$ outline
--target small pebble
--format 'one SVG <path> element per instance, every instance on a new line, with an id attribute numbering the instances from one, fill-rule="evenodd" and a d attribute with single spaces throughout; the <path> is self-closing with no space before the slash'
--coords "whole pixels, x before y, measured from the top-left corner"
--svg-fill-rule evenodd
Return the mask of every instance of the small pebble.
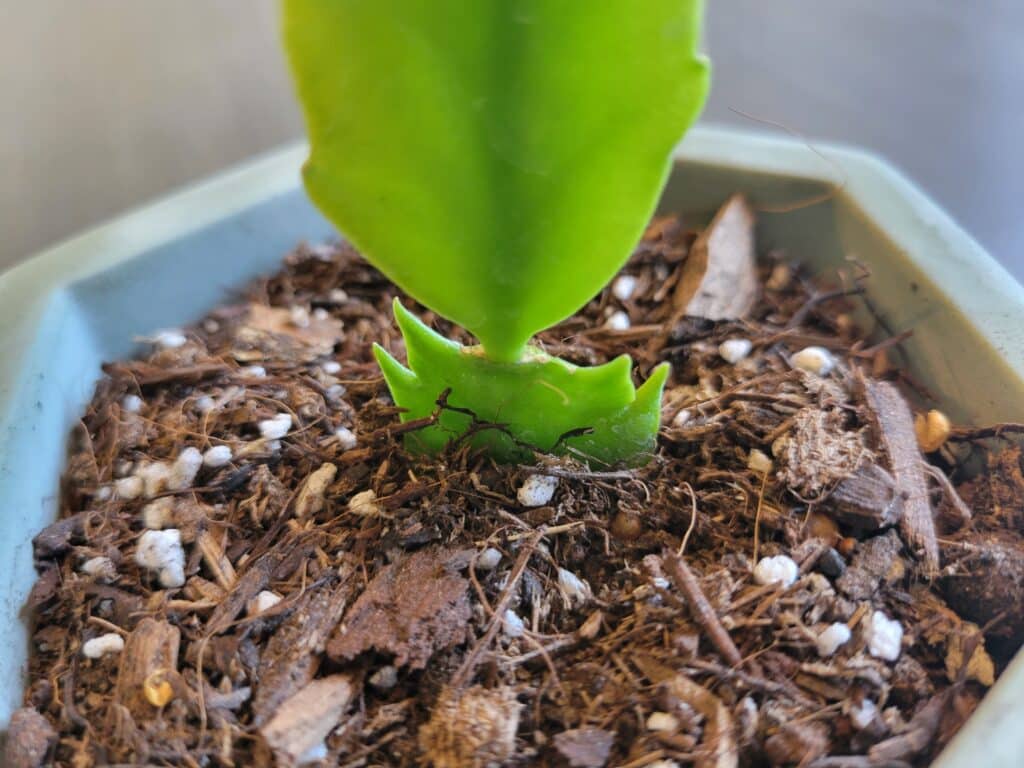
<path id="1" fill-rule="evenodd" d="M 752 343 L 750 340 L 741 338 L 734 338 L 722 342 L 718 348 L 719 355 L 727 362 L 731 364 L 735 364 L 746 358 L 750 353 L 752 349 Z"/>
<path id="2" fill-rule="evenodd" d="M 156 571 L 161 585 L 166 588 L 174 588 L 182 586 L 185 582 L 184 570 L 185 555 L 181 542 L 181 537 L 179 529 L 168 529 L 164 530 L 146 530 L 140 537 L 136 548 L 135 559 L 137 564 L 149 570 Z"/>
<path id="3" fill-rule="evenodd" d="M 356 447 L 358 442 L 356 435 L 352 430 L 343 426 L 335 430 L 334 434 L 337 439 L 342 450 L 347 451 Z"/>
<path id="4" fill-rule="evenodd" d="M 613 295 L 620 301 L 628 301 L 632 296 L 635 290 L 637 283 L 637 278 L 631 275 L 625 274 L 619 276 L 614 282 L 612 288 Z"/>
<path id="5" fill-rule="evenodd" d="M 180 329 L 165 329 L 157 332 L 152 339 L 153 343 L 157 346 L 163 349 L 171 349 L 183 347 L 187 342 L 187 338 Z"/>
<path id="6" fill-rule="evenodd" d="M 139 413 L 143 405 L 143 400 L 138 395 L 132 394 L 128 394 L 122 399 L 121 406 L 122 410 L 131 413 Z"/>
<path id="7" fill-rule="evenodd" d="M 339 304 L 346 303 L 349 299 L 348 295 L 343 289 L 332 289 L 327 296 L 332 303 Z"/>
<path id="8" fill-rule="evenodd" d="M 867 629 L 868 652 L 873 656 L 888 661 L 895 661 L 900 657 L 903 631 L 899 621 L 888 618 L 882 611 L 876 610 L 871 614 Z"/>
<path id="9" fill-rule="evenodd" d="M 107 633 L 91 639 L 85 642 L 82 646 L 82 655 L 91 659 L 98 659 L 107 654 L 116 654 L 122 652 L 125 645 L 123 637 L 117 633 Z"/>
<path id="10" fill-rule="evenodd" d="M 559 482 L 557 477 L 535 474 L 527 477 L 523 484 L 517 491 L 517 499 L 520 504 L 527 507 L 537 507 L 546 505 L 551 501 Z"/>
<path id="11" fill-rule="evenodd" d="M 850 640 L 851 636 L 851 631 L 845 623 L 837 622 L 830 625 L 817 636 L 816 643 L 818 655 L 824 658 L 832 656 L 839 648 Z"/>
<path id="12" fill-rule="evenodd" d="M 259 421 L 258 427 L 262 437 L 268 440 L 277 440 L 286 436 L 292 427 L 292 416 L 287 413 L 281 413 L 269 419 Z"/>
<path id="13" fill-rule="evenodd" d="M 203 464 L 209 468 L 218 468 L 226 465 L 232 461 L 233 455 L 231 447 L 226 445 L 218 445 L 207 449 L 203 454 Z"/>
<path id="14" fill-rule="evenodd" d="M 771 557 L 763 557 L 754 568 L 754 579 L 757 584 L 764 585 L 776 583 L 781 583 L 784 587 L 788 587 L 796 581 L 799 572 L 797 564 L 789 557 L 785 555 Z"/>
<path id="15" fill-rule="evenodd" d="M 170 497 L 162 497 L 144 505 L 142 512 L 142 519 L 144 527 L 151 530 L 162 530 L 163 528 L 172 526 L 173 522 L 173 499 Z"/>
<path id="16" fill-rule="evenodd" d="M 507 609 L 504 614 L 502 628 L 503 634 L 510 638 L 517 638 L 523 636 L 525 629 L 525 625 L 522 619 L 512 609 Z"/>
<path id="17" fill-rule="evenodd" d="M 678 731 L 679 727 L 679 720 L 673 715 L 666 712 L 653 712 L 648 717 L 646 723 L 647 730 L 658 732 L 667 732 L 669 733 Z"/>
<path id="18" fill-rule="evenodd" d="M 475 569 L 485 571 L 493 570 L 499 563 L 502 557 L 501 552 L 497 549 L 492 547 L 488 547 L 481 552 L 476 559 Z"/>
<path id="19" fill-rule="evenodd" d="M 791 359 L 791 364 L 796 368 L 821 376 L 826 376 L 835 368 L 835 359 L 829 350 L 818 346 L 809 346 L 794 354 Z"/>
<path id="20" fill-rule="evenodd" d="M 850 707 L 848 713 L 852 724 L 859 730 L 864 730 L 870 726 L 878 712 L 876 703 L 870 699 L 865 698 L 859 704 L 855 704 Z"/>
<path id="21" fill-rule="evenodd" d="M 381 514 L 382 509 L 378 503 L 376 493 L 371 489 L 356 494 L 351 498 L 348 504 L 348 510 L 355 514 L 366 516 L 376 516 Z"/>
<path id="22" fill-rule="evenodd" d="M 114 489 L 118 497 L 125 500 L 131 500 L 139 498 L 144 493 L 144 481 L 142 477 L 133 475 L 128 477 L 117 479 L 114 483 Z"/>
<path id="23" fill-rule="evenodd" d="M 328 361 L 322 364 L 321 368 L 325 374 L 334 375 L 339 374 L 342 368 L 340 363 L 333 361 Z"/>
<path id="24" fill-rule="evenodd" d="M 261 590 L 247 605 L 247 611 L 250 616 L 258 615 L 270 609 L 282 601 L 282 596 L 268 590 Z"/>
<path id="25" fill-rule="evenodd" d="M 240 373 L 244 376 L 252 378 L 264 378 L 268 375 L 266 369 L 260 365 L 251 365 L 245 367 L 240 370 Z"/>
<path id="26" fill-rule="evenodd" d="M 773 468 L 773 462 L 764 452 L 758 449 L 752 449 L 748 455 L 747 466 L 752 471 L 764 474 L 770 473 Z"/>
<path id="27" fill-rule="evenodd" d="M 846 564 L 844 559 L 835 548 L 830 547 L 824 551 L 815 564 L 815 568 L 825 575 L 831 578 L 837 578 L 845 572 L 846 568 Z"/>
<path id="28" fill-rule="evenodd" d="M 563 568 L 558 568 L 558 587 L 562 594 L 570 605 L 577 602 L 583 603 L 590 599 L 591 595 L 591 590 L 588 584 L 573 573 Z"/>
<path id="29" fill-rule="evenodd" d="M 628 315 L 622 311 L 615 311 L 605 322 L 605 328 L 615 331 L 623 331 L 627 330 L 632 326 Z"/>
<path id="30" fill-rule="evenodd" d="M 379 690 L 390 690 L 398 683 L 398 675 L 396 667 L 390 665 L 386 665 L 374 672 L 370 677 L 368 681 L 370 685 Z"/>

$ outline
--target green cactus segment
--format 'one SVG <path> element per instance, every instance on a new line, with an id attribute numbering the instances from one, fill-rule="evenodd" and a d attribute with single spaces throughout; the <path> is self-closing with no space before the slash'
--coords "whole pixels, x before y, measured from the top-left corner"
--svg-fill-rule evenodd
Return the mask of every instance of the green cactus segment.
<path id="1" fill-rule="evenodd" d="M 666 363 L 656 367 L 647 381 L 637 390 L 631 381 L 631 361 L 625 354 L 602 366 L 581 368 L 530 347 L 521 362 L 501 363 L 485 357 L 478 347 L 464 347 L 434 332 L 395 300 L 394 311 L 407 348 L 408 367 L 404 366 L 379 345 L 374 351 L 396 404 L 404 409 L 403 422 L 430 416 L 438 410 L 438 398 L 447 391 L 446 408 L 442 410 L 437 424 L 407 435 L 407 445 L 414 450 L 433 454 L 466 435 L 475 418 L 454 408 L 472 412 L 478 423 L 503 425 L 476 431 L 467 437 L 473 447 L 484 449 L 501 461 L 529 459 L 531 447 L 547 452 L 570 453 L 601 464 L 642 463 L 652 454 L 659 425 L 661 396 L 670 368 Z"/>

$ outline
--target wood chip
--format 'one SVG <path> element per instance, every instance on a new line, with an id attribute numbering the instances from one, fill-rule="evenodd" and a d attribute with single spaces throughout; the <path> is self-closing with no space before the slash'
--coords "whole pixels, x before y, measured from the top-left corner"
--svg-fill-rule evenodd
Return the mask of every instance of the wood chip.
<path id="1" fill-rule="evenodd" d="M 121 655 L 120 666 L 115 687 L 115 700 L 122 705 L 138 720 L 152 717 L 157 710 L 146 696 L 145 686 L 148 681 L 152 682 L 156 676 L 170 677 L 177 674 L 177 668 L 180 639 L 179 628 L 166 622 L 144 617 L 129 635 Z"/>
<path id="2" fill-rule="evenodd" d="M 836 581 L 837 588 L 848 597 L 854 600 L 867 600 L 879 589 L 881 584 L 895 574 L 894 569 L 899 561 L 899 555 L 903 545 L 895 531 L 890 531 L 885 534 L 869 539 L 861 544 L 850 565 Z"/>
<path id="3" fill-rule="evenodd" d="M 349 675 L 339 674 L 312 681 L 284 702 L 271 720 L 257 730 L 278 761 L 286 765 L 294 765 L 302 755 L 322 743 L 339 722 L 355 695 L 356 689 Z"/>
<path id="4" fill-rule="evenodd" d="M 913 423 L 913 415 L 904 398 L 893 384 L 864 378 L 863 382 L 866 399 L 873 415 L 880 440 L 888 455 L 898 491 L 904 498 L 904 511 L 900 523 L 900 529 L 911 548 L 923 561 L 927 574 L 935 574 L 939 565 L 939 555 L 933 515 L 925 474 L 922 468 L 923 459 L 919 449 Z"/>
<path id="5" fill-rule="evenodd" d="M 829 497 L 827 506 L 837 520 L 861 532 L 867 533 L 898 523 L 903 513 L 903 497 L 896 493 L 895 480 L 885 469 L 872 462 L 863 464 L 850 476 L 840 482 Z"/>
<path id="6" fill-rule="evenodd" d="M 257 726 L 270 719 L 282 703 L 311 681 L 319 666 L 320 658 L 329 636 L 340 620 L 351 591 L 348 581 L 335 584 L 324 584 L 310 589 L 303 595 L 295 609 L 271 637 L 261 655 L 256 677 L 256 691 L 253 702 L 253 721 Z"/>
<path id="7" fill-rule="evenodd" d="M 743 196 L 735 195 L 726 202 L 694 244 L 687 259 L 683 263 L 673 299 L 674 307 L 684 315 L 701 317 L 715 320 L 743 318 L 749 313 L 758 296 L 758 283 L 755 262 L 754 215 Z"/>

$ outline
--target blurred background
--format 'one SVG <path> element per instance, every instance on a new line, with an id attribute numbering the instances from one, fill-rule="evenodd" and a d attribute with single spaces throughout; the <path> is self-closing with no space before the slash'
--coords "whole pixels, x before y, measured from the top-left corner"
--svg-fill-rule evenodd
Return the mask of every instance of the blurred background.
<path id="1" fill-rule="evenodd" d="M 0 170 L 0 270 L 82 229 L 171 190 L 301 136 L 302 128 L 277 41 L 276 0 L 0 0 Z M 777 132 L 763 120 L 808 137 L 855 143 L 881 154 L 914 179 L 1020 279 L 1024 279 L 1024 42 L 1024 2 L 1017 0 L 757 0 L 708 0 L 708 48 L 715 66 L 712 95 L 703 120 Z"/>

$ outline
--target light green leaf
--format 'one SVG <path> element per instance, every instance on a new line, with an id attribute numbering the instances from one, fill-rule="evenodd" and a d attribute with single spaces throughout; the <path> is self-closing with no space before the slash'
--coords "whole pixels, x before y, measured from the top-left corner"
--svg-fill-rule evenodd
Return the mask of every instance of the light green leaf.
<path id="1" fill-rule="evenodd" d="M 569 316 L 595 294 L 626 259 L 653 210 L 668 169 L 669 152 L 702 107 L 708 84 L 708 66 L 697 50 L 702 8 L 697 0 L 284 0 L 285 40 L 305 114 L 312 150 L 305 172 L 307 188 L 314 201 L 366 257 L 413 297 L 476 334 L 493 360 L 517 361 L 531 335 Z"/>
<path id="2" fill-rule="evenodd" d="M 531 347 L 522 362 L 502 363 L 483 356 L 479 348 L 464 347 L 435 333 L 395 300 L 394 312 L 407 346 L 408 369 L 377 345 L 375 353 L 396 403 L 407 410 L 402 415 L 403 422 L 428 416 L 438 410 L 437 401 L 448 390 L 447 405 L 473 413 L 443 410 L 438 425 L 409 434 L 407 443 L 415 450 L 435 452 L 466 433 L 473 420 L 504 426 L 502 430 L 491 428 L 473 434 L 472 445 L 503 461 L 530 459 L 530 448 L 557 453 L 575 452 L 578 456 L 606 464 L 643 461 L 654 451 L 662 390 L 670 369 L 666 363 L 658 367 L 638 390 L 632 384 L 630 359 L 624 355 L 602 366 L 580 368 Z"/>

